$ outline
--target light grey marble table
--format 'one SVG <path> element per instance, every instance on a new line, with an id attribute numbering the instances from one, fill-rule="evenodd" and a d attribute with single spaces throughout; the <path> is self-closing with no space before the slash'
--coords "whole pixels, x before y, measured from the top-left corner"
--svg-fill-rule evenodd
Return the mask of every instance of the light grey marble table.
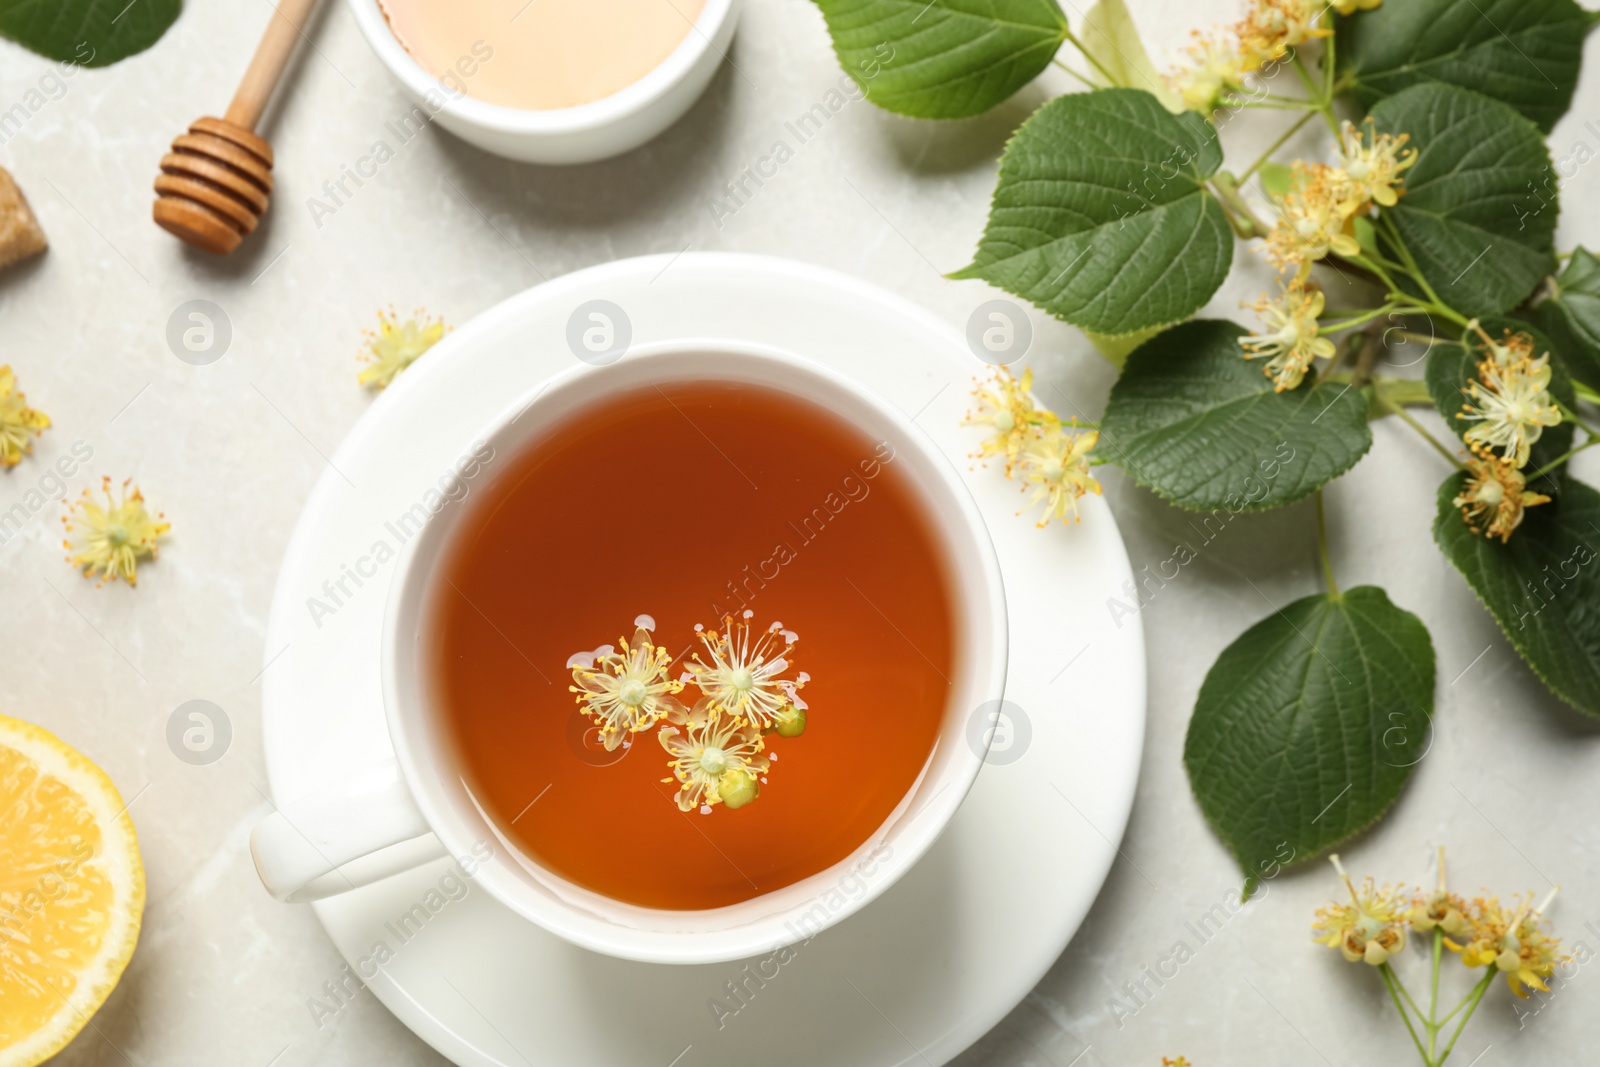
<path id="1" fill-rule="evenodd" d="M 109 771 L 132 803 L 150 879 L 143 940 L 119 991 L 58 1062 L 76 1065 L 442 1064 L 368 994 L 319 1029 L 306 1002 L 341 964 L 309 910 L 272 903 L 258 884 L 246 850 L 250 826 L 268 810 L 259 739 L 259 678 L 273 577 L 297 512 L 342 436 L 372 401 L 355 383 L 359 335 L 380 308 L 424 306 L 456 323 L 543 279 L 614 258 L 687 249 L 766 252 L 824 264 L 898 291 L 959 326 L 989 291 L 939 276 L 966 263 L 982 227 L 999 151 L 1015 124 L 1060 84 L 1049 76 L 988 116 L 960 123 L 915 123 L 851 103 L 732 214 L 714 208 L 733 182 L 839 77 L 817 9 L 805 0 L 750 0 L 731 60 L 687 118 L 651 146 L 610 163 L 561 171 L 515 165 L 481 153 L 432 128 L 414 139 L 333 213 L 316 219 L 306 205 L 408 110 L 340 3 L 325 4 L 289 74 L 293 92 L 267 118 L 280 184 L 265 228 L 225 262 L 191 254 L 149 222 L 150 180 L 169 140 L 199 114 L 220 111 L 270 11 L 268 2 L 196 0 L 154 50 L 106 70 L 77 72 L 0 145 L 53 241 L 47 257 L 0 276 L 0 361 L 14 364 L 31 400 L 56 420 L 33 459 L 0 478 L 0 512 L 38 488 L 46 465 L 81 441 L 94 452 L 72 491 L 99 475 L 134 476 L 174 524 L 169 543 L 136 592 L 81 582 L 62 560 L 55 504 L 0 547 L 0 709 L 57 730 Z M 1032 994 L 960 1064 L 1151 1067 L 1182 1052 L 1198 1065 L 1411 1063 L 1378 981 L 1308 941 L 1310 914 L 1336 886 L 1325 864 L 1282 876 L 1202 945 L 1187 930 L 1238 886 L 1241 877 L 1193 803 L 1179 756 L 1200 680 L 1220 649 L 1271 608 L 1318 589 L 1309 506 L 1236 520 L 1141 612 L 1149 639 L 1149 730 L 1139 790 L 1120 858 L 1078 937 Z M 1460 884 L 1508 891 L 1564 887 L 1553 916 L 1566 937 L 1600 949 L 1600 731 L 1548 696 L 1430 543 L 1429 526 L 1443 463 L 1391 419 L 1375 426 L 1374 453 L 1329 491 L 1332 547 L 1344 584 L 1378 583 L 1428 623 L 1439 656 L 1436 737 L 1400 803 L 1380 827 L 1344 851 L 1354 871 L 1413 881 L 1427 879 L 1434 845 L 1448 843 Z M 1495 988 L 1457 1054 L 1464 1067 L 1590 1060 L 1600 984 L 1584 967 L 1529 1006 Z M 1091 413 L 1100 409 L 1115 375 L 1077 332 L 1036 314 L 1033 366 Z M 1191 533 L 1185 515 L 1100 468 L 1135 566 L 1162 561 Z M 191 698 L 215 701 L 233 723 L 232 750 L 211 767 L 180 762 L 164 740 L 171 711 Z M 232 323 L 227 356 L 203 369 L 174 359 L 165 338 L 169 316 L 191 298 L 215 301 Z M 1148 0 L 1134 8 L 1161 64 L 1195 27 L 1235 16 L 1229 0 Z M 1551 141 L 1557 157 L 1600 148 L 1600 72 L 1590 69 Z M 1559 245 L 1600 239 L 1598 173 L 1585 167 L 1566 183 Z M 43 85 L 52 65 L 0 41 L 0 113 Z M 1240 268 L 1206 313 L 1233 317 L 1269 278 L 1257 253 L 1240 249 Z M 1276 112 L 1235 121 L 1223 136 L 1242 151 L 1263 147 L 1283 125 Z M 1196 951 L 1181 967 L 1167 962 L 1180 938 Z"/>

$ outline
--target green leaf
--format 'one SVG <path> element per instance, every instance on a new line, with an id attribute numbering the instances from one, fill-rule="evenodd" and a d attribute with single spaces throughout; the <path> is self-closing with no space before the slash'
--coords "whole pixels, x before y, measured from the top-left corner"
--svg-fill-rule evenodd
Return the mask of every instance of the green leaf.
<path id="1" fill-rule="evenodd" d="M 1412 87 L 1379 102 L 1371 112 L 1379 131 L 1408 134 L 1420 152 L 1416 164 L 1404 173 L 1406 191 L 1396 206 L 1385 210 L 1443 303 L 1468 316 L 1502 313 L 1522 301 L 1554 267 L 1552 242 L 1558 211 L 1548 151 L 1539 130 L 1505 104 L 1454 86 L 1429 83 Z"/>
<path id="2" fill-rule="evenodd" d="M 1556 344 L 1558 358 L 1574 378 L 1592 388 L 1600 388 L 1600 260 L 1579 246 L 1555 283 L 1555 292 L 1535 309 L 1534 319 Z"/>
<path id="3" fill-rule="evenodd" d="M 979 114 L 999 104 L 1037 76 L 1048 65 L 1066 37 L 1067 21 L 1055 0 L 828 0 L 816 0 L 825 18 L 840 64 L 875 104 L 895 113 L 924 118 L 961 118 Z"/>
<path id="4" fill-rule="evenodd" d="M 1600 717 L 1600 566 L 1596 566 L 1596 544 L 1600 537 L 1600 494 L 1592 487 L 1567 476 L 1562 493 L 1549 503 L 1531 507 L 1507 544 L 1477 534 L 1467 527 L 1452 500 L 1460 493 L 1465 474 L 1457 473 L 1440 487 L 1433 536 L 1445 555 L 1462 574 L 1520 654 L 1552 692 L 1579 712 Z"/>
<path id="5" fill-rule="evenodd" d="M 1006 148 L 988 222 L 973 263 L 951 277 L 985 279 L 1086 330 L 1109 335 L 1129 333 L 1185 319 L 1207 301 L 1220 285 L 1232 263 L 1233 241 L 1224 211 L 1203 185 L 1223 159 L 1214 128 L 1196 113 L 1170 114 L 1150 93 L 1128 89 L 1105 89 L 1051 99 L 1023 124 Z"/>
<path id="6" fill-rule="evenodd" d="M 1239 341 L 1247 332 L 1229 321 L 1197 320 L 1175 326 L 1133 352 L 1113 389 L 1101 425 L 1101 452 L 1137 480 L 1180 507 L 1204 511 L 1226 508 L 1233 512 L 1274 508 L 1302 498 L 1353 466 L 1373 443 L 1363 392 L 1342 384 L 1314 385 L 1308 380 L 1296 389 L 1276 394 L 1259 361 L 1246 361 Z"/>
<path id="7" fill-rule="evenodd" d="M 51 59 L 86 67 L 103 67 L 149 48 L 165 33 L 181 12 L 182 0 L 140 0 L 131 4 L 126 0 L 0 0 L 0 34 Z"/>
<path id="8" fill-rule="evenodd" d="M 1092 52 L 1099 65 L 1110 75 L 1109 79 L 1097 69 L 1090 76 L 1101 85 L 1145 90 L 1154 94 L 1167 110 L 1176 113 L 1185 110 L 1182 102 L 1157 71 L 1138 33 L 1137 28 L 1123 0 L 1098 0 L 1085 17 L 1079 36 L 1084 46 Z"/>
<path id="9" fill-rule="evenodd" d="M 1569 107 L 1578 78 L 1584 40 L 1591 24 L 1586 12 L 1572 0 L 1404 0 L 1339 20 L 1337 47 L 1342 75 L 1351 80 L 1350 88 L 1364 107 L 1420 82 L 1435 81 L 1471 89 L 1510 105 L 1547 132 Z"/>
<path id="10" fill-rule="evenodd" d="M 1288 852 L 1297 863 L 1343 841 L 1375 822 L 1394 802 L 1416 763 L 1427 753 L 1435 677 L 1435 655 L 1427 630 L 1416 616 L 1393 605 L 1381 588 L 1362 586 L 1338 595 L 1316 595 L 1294 602 L 1250 628 L 1220 655 L 1201 687 L 1187 735 L 1184 760 L 1191 786 L 1208 821 L 1254 881 L 1254 873 Z"/>
<path id="11" fill-rule="evenodd" d="M 1474 423 L 1457 417 L 1466 401 L 1464 391 L 1477 374 L 1477 363 L 1490 355 L 1481 338 L 1474 332 L 1465 332 L 1461 341 L 1436 342 L 1429 352 L 1424 375 L 1430 398 L 1453 431 L 1461 438 Z M 1568 420 L 1553 427 L 1545 428 L 1531 450 L 1525 472 L 1530 475 L 1567 452 L 1573 444 L 1574 426 Z M 1491 317 L 1481 320 L 1482 328 L 1498 341 L 1506 329 L 1532 336 L 1536 355 L 1553 351 L 1551 341 L 1537 329 L 1520 320 Z M 1570 409 L 1577 403 L 1573 385 L 1557 358 L 1553 358 L 1550 393 Z M 1552 496 L 1562 490 L 1559 475 L 1550 475 L 1529 487 Z"/>

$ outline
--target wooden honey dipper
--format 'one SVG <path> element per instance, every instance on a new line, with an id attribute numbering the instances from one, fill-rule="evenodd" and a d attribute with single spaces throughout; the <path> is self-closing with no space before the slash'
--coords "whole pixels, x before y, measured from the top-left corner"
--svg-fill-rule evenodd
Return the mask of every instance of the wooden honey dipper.
<path id="1" fill-rule="evenodd" d="M 280 0 L 249 66 L 223 118 L 203 117 L 173 141 L 171 152 L 162 158 L 154 188 L 158 196 L 153 206 L 153 218 L 160 226 L 197 248 L 219 255 L 233 251 L 255 228 L 268 207 L 272 188 L 273 151 L 268 142 L 253 132 L 284 69 L 316 0 Z"/>

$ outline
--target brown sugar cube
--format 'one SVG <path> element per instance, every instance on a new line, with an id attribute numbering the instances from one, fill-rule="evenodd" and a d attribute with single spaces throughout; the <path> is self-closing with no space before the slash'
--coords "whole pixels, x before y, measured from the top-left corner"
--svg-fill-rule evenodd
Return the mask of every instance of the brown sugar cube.
<path id="1" fill-rule="evenodd" d="M 48 242 L 22 192 L 5 168 L 0 168 L 0 269 L 42 252 L 48 247 Z"/>

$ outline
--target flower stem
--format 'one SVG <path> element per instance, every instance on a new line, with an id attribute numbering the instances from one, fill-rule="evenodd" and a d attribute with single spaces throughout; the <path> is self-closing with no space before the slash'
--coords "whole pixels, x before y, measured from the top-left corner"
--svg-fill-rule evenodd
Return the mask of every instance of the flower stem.
<path id="1" fill-rule="evenodd" d="M 1399 337 L 1404 341 L 1416 341 L 1427 344 L 1430 348 L 1437 344 L 1454 342 L 1443 342 L 1434 336 L 1427 336 L 1408 330 L 1397 331 Z"/>
<path id="2" fill-rule="evenodd" d="M 1469 320 L 1445 305 L 1424 275 L 1400 234 L 1398 228 L 1386 211 L 1380 209 L 1378 217 L 1378 225 L 1383 228 L 1405 265 L 1409 275 L 1419 284 L 1432 306 L 1426 309 L 1436 311 L 1465 328 Z"/>
<path id="3" fill-rule="evenodd" d="M 1362 325 L 1382 315 L 1399 309 L 1399 305 L 1390 303 L 1383 306 L 1358 313 L 1347 319 L 1336 319 L 1332 321 L 1323 321 L 1322 326 L 1322 332 L 1326 333 L 1340 331 Z"/>
<path id="4" fill-rule="evenodd" d="M 1298 53 L 1293 53 L 1292 65 L 1304 84 L 1309 94 L 1314 98 L 1318 111 L 1323 117 L 1336 139 L 1340 136 L 1338 123 L 1332 111 L 1330 100 L 1323 93 Z"/>
<path id="5" fill-rule="evenodd" d="M 1270 228 L 1259 219 L 1242 197 L 1238 188 L 1238 181 L 1230 172 L 1220 171 L 1210 179 L 1210 187 L 1227 213 L 1235 229 L 1245 239 L 1264 235 Z"/>
<path id="6" fill-rule="evenodd" d="M 1335 579 L 1329 555 L 1324 512 L 1324 497 L 1323 490 L 1319 488 L 1315 494 L 1318 550 L 1325 581 L 1329 595 L 1335 600 L 1339 599 L 1342 595 Z"/>
<path id="7" fill-rule="evenodd" d="M 1401 406 L 1433 407 L 1432 401 L 1424 381 L 1392 377 L 1376 377 L 1372 383 L 1380 399 L 1390 404 Z"/>
<path id="8" fill-rule="evenodd" d="M 1593 389 L 1579 382 L 1573 382 L 1578 399 L 1587 401 L 1592 404 L 1600 404 L 1600 393 Z"/>
<path id="9" fill-rule="evenodd" d="M 1449 1056 L 1466 1025 L 1475 1011 L 1497 973 L 1496 969 L 1490 964 L 1484 977 L 1469 995 L 1465 1002 L 1467 1009 L 1451 1038 L 1435 1063 L 1435 1067 L 1440 1067 Z"/>
<path id="10" fill-rule="evenodd" d="M 1058 59 L 1052 59 L 1052 63 L 1060 69 L 1079 81 L 1090 90 L 1095 90 L 1101 88 L 1097 84 L 1091 81 L 1083 75 L 1069 66 L 1063 63 Z"/>
<path id="11" fill-rule="evenodd" d="M 1600 430 L 1587 424 L 1579 414 L 1568 407 L 1558 399 L 1552 397 L 1552 401 L 1556 404 L 1564 418 L 1583 428 L 1591 438 L 1600 437 Z"/>
<path id="12" fill-rule="evenodd" d="M 1113 86 L 1119 84 L 1117 79 L 1093 54 L 1089 52 L 1078 38 L 1069 29 L 1063 28 L 1065 40 L 1073 44 L 1089 63 L 1106 79 L 1107 83 Z"/>
<path id="13" fill-rule="evenodd" d="M 1231 109 L 1260 108 L 1282 110 L 1303 111 L 1313 115 L 1318 111 L 1318 105 L 1314 102 L 1292 97 L 1275 97 L 1268 99 L 1247 99 L 1235 96 L 1225 96 L 1219 100 L 1220 108 Z"/>
<path id="14" fill-rule="evenodd" d="M 1430 433 L 1398 404 L 1383 397 L 1380 392 L 1378 398 L 1382 405 L 1409 425 L 1458 470 L 1464 467 L 1459 458 L 1443 445 Z"/>
<path id="15" fill-rule="evenodd" d="M 1336 62 L 1336 35 L 1330 35 L 1324 38 L 1324 49 L 1319 62 L 1324 76 L 1322 97 L 1331 105 L 1335 90 L 1334 86 Z M 1325 9 L 1324 18 L 1331 22 L 1332 17 L 1330 12 Z"/>
<path id="16" fill-rule="evenodd" d="M 1443 946 L 1443 931 L 1437 926 L 1433 929 L 1432 948 L 1430 1006 L 1426 1026 L 1428 1033 L 1428 1044 L 1427 1053 L 1431 1057 L 1435 1051 L 1440 1024 L 1437 1020 L 1439 975 Z M 1443 862 L 1443 854 L 1441 850 L 1441 863 Z"/>
<path id="17" fill-rule="evenodd" d="M 1548 474 L 1562 466 L 1574 455 L 1600 443 L 1600 438 L 1591 437 L 1583 444 L 1575 447 L 1542 467 L 1533 473 L 1527 476 L 1527 481 L 1531 482 Z"/>
<path id="18" fill-rule="evenodd" d="M 1298 119 L 1279 137 L 1238 177 L 1238 181 L 1242 184 L 1250 178 L 1252 174 L 1276 152 L 1315 115 L 1315 111 L 1308 111 Z"/>
<path id="19" fill-rule="evenodd" d="M 1433 1067 L 1433 1062 L 1428 1055 L 1404 1006 L 1397 991 L 1398 979 L 1387 963 L 1382 963 L 1378 969 L 1388 991 L 1426 1067 Z"/>

